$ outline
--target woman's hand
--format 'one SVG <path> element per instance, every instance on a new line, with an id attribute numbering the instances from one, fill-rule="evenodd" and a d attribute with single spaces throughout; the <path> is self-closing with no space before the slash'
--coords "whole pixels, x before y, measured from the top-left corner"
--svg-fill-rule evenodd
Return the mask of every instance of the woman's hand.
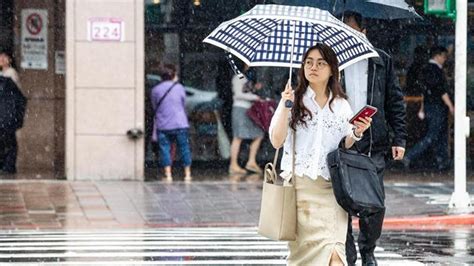
<path id="1" fill-rule="evenodd" d="M 289 82 L 288 82 L 286 86 L 284 91 L 281 94 L 281 102 L 283 102 L 283 105 L 287 100 L 291 100 L 289 101 L 294 102 L 294 92 Z"/>
<path id="2" fill-rule="evenodd" d="M 346 137 L 345 140 L 345 148 L 348 149 L 352 147 L 356 141 L 359 141 L 365 131 L 371 126 L 372 118 L 369 117 L 365 118 L 361 117 L 356 121 L 353 122 L 356 127 L 351 134 Z"/>
<path id="3" fill-rule="evenodd" d="M 356 137 L 358 137 L 362 136 L 365 131 L 371 126 L 372 118 L 369 117 L 365 118 L 361 117 L 360 119 L 354 122 L 354 124 L 356 127 L 357 128 L 353 131 L 356 135 Z"/>

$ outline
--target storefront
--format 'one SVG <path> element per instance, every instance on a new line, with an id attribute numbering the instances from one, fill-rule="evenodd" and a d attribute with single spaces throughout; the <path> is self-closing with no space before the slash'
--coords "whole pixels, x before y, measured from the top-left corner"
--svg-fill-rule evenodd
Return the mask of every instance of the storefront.
<path id="1" fill-rule="evenodd" d="M 191 123 L 191 139 L 194 162 L 218 161 L 220 165 L 228 163 L 219 151 L 215 110 L 219 111 L 228 139 L 231 135 L 230 115 L 232 106 L 231 79 L 233 74 L 222 50 L 201 42 L 207 35 L 222 22 L 244 13 L 256 4 L 271 1 L 177 0 L 49 0 L 45 1 L 5 0 L 0 2 L 0 46 L 12 49 L 15 53 L 15 62 L 23 85 L 21 89 L 28 99 L 27 115 L 24 126 L 18 133 L 19 148 L 18 165 L 19 177 L 65 178 L 73 180 L 90 179 L 120 179 L 143 180 L 146 168 L 156 175 L 156 161 L 150 143 L 152 111 L 148 101 L 149 90 L 159 81 L 158 71 L 161 64 L 172 63 L 178 65 L 180 79 L 186 88 L 188 99 L 186 106 Z M 413 126 L 421 123 L 412 116 L 419 101 L 405 86 L 406 71 L 412 62 L 415 47 L 434 43 L 447 46 L 454 42 L 454 25 L 452 21 L 430 17 L 421 22 L 394 22 L 370 21 L 368 38 L 378 47 L 385 49 L 393 55 L 395 65 L 402 87 L 406 90 L 409 109 L 409 146 L 419 139 Z M 277 97 L 286 79 L 286 71 L 276 68 L 258 68 L 258 77 L 265 85 L 266 97 Z M 472 50 L 474 43 L 470 37 L 468 52 L 468 94 L 472 95 L 474 84 L 470 74 L 473 70 L 474 60 Z M 263 162 L 271 157 L 273 151 L 267 141 L 262 146 L 258 159 Z M 469 144 L 468 157 L 474 157 L 473 145 Z M 422 14 L 421 1 L 416 1 L 418 12 Z M 472 101 L 468 101 L 468 111 L 473 111 Z M 474 15 L 470 14 L 471 29 Z"/>

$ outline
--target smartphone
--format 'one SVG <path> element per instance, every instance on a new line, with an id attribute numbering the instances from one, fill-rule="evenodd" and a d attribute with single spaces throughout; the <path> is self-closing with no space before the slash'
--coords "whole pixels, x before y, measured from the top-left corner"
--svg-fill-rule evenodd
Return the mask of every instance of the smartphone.
<path id="1" fill-rule="evenodd" d="M 359 118 L 363 118 L 372 117 L 377 112 L 377 108 L 370 105 L 366 105 L 355 115 L 348 121 L 352 124 L 354 124 L 355 121 L 359 120 Z"/>

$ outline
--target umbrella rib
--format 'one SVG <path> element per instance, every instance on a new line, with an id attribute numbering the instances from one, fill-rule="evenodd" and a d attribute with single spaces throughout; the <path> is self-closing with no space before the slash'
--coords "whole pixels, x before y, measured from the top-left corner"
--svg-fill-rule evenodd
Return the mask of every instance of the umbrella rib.
<path id="1" fill-rule="evenodd" d="M 229 37 L 232 41 L 228 43 L 232 43 L 235 44 L 229 47 L 233 48 L 237 48 L 238 46 L 242 46 L 247 48 L 248 49 L 253 51 L 257 50 L 257 48 L 250 45 L 238 38 L 222 30 L 221 34 L 222 34 Z M 257 43 L 261 43 L 259 39 L 247 33 L 238 27 L 240 25 L 229 25 L 229 27 L 247 37 Z M 239 21 L 239 22 L 246 26 L 250 29 L 255 31 L 256 32 L 264 38 L 267 37 L 268 33 L 263 32 L 260 30 L 256 28 L 246 21 L 243 20 Z M 267 25 L 263 25 L 263 26 L 267 31 L 272 32 L 273 28 L 279 24 L 275 21 L 268 19 L 264 19 L 267 21 L 274 24 L 274 27 L 268 27 Z M 251 20 L 262 22 L 257 19 L 253 18 Z M 251 57 L 255 57 L 255 54 Z M 252 55 L 248 55 L 249 57 Z"/>
<path id="2" fill-rule="evenodd" d="M 272 44 L 276 47 L 280 49 L 276 52 L 281 52 L 282 51 L 281 48 L 282 48 L 278 43 L 262 42 L 260 45 L 255 48 L 255 51 L 265 51 L 268 53 L 275 52 L 275 51 L 272 51 L 263 49 L 263 46 L 266 45 Z M 274 22 L 274 28 L 272 30 L 275 28 L 277 28 L 286 21 L 277 19 L 278 20 L 269 20 L 273 22 Z M 253 61 L 255 58 L 257 54 L 258 53 L 254 53 L 252 56 L 250 61 Z M 268 39 L 271 34 L 265 36 L 265 39 Z"/>
<path id="3" fill-rule="evenodd" d="M 228 27 L 231 27 L 236 31 L 242 34 L 256 42 L 259 42 L 260 40 L 258 38 L 246 33 L 246 32 L 241 29 L 238 28 L 237 25 L 231 25 Z M 232 37 L 234 37 L 234 36 L 229 34 L 225 32 L 222 32 L 222 34 Z M 240 41 L 236 39 L 236 40 L 240 42 Z"/>
<path id="4" fill-rule="evenodd" d="M 232 35 L 228 33 L 222 32 L 221 34 L 230 38 L 233 42 L 233 43 L 237 43 L 249 49 L 253 49 L 253 47 L 252 47 L 246 43 L 241 41 L 240 39 L 236 38 Z M 213 37 L 210 37 L 208 38 L 217 42 L 222 41 L 217 38 Z M 235 45 L 226 44 L 226 46 L 233 49 L 236 48 Z"/>
<path id="5" fill-rule="evenodd" d="M 241 23 L 244 24 L 251 29 L 257 32 L 261 35 L 265 36 L 267 34 L 256 28 L 250 24 L 245 20 L 242 20 Z M 271 30 L 272 32 L 273 28 L 266 26 L 268 25 L 262 24 L 262 28 L 263 27 L 270 32 Z M 252 21 L 258 21 L 258 19 L 249 19 Z M 271 22 L 275 22 L 269 19 L 264 19 L 270 22 Z M 278 25 L 278 23 L 273 23 L 276 25 L 274 26 Z"/>

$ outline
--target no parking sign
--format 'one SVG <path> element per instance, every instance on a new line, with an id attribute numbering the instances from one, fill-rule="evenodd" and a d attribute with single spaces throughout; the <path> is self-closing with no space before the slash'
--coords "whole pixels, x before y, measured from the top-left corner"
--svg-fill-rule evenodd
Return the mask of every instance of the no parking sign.
<path id="1" fill-rule="evenodd" d="M 48 17 L 47 10 L 39 9 L 24 9 L 22 12 L 21 50 L 22 54 L 21 67 L 24 69 L 48 69 L 47 51 L 48 45 L 47 46 L 48 28 Z"/>

